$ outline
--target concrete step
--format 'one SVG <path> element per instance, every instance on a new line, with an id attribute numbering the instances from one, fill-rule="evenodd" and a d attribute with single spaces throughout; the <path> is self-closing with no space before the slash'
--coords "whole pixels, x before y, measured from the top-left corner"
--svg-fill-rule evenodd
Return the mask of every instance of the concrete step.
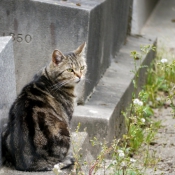
<path id="1" fill-rule="evenodd" d="M 133 0 L 132 9 L 132 15 L 131 19 L 132 17 L 131 24 L 131 34 L 133 35 L 137 35 L 141 34 L 141 30 L 148 19 L 151 13 L 159 1 L 160 0 Z"/>
<path id="2" fill-rule="evenodd" d="M 162 50 L 167 50 L 166 55 L 163 55 L 163 57 L 167 57 L 168 56 L 167 53 L 175 55 L 175 29 L 174 31 L 175 23 L 175 1 L 173 0 L 169 0 L 163 1 L 165 0 L 160 0 L 152 13 L 147 21 L 147 22 L 142 29 L 141 32 L 142 35 L 147 35 L 147 34 L 158 37 L 158 43 L 157 41 L 158 47 L 158 52 L 162 54 Z"/>
<path id="3" fill-rule="evenodd" d="M 16 90 L 15 71 L 14 58 L 13 51 L 13 47 L 12 38 L 10 37 L 0 37 L 0 166 L 1 164 L 1 133 L 3 129 L 3 127 L 7 120 L 8 116 L 9 109 L 16 96 Z"/>
<path id="4" fill-rule="evenodd" d="M 107 70 L 95 89 L 90 99 L 86 102 L 84 106 L 78 106 L 76 107 L 72 123 L 72 129 L 74 130 L 79 122 L 81 123 L 81 127 L 82 129 L 86 128 L 90 138 L 96 137 L 101 141 L 104 137 L 107 141 L 111 141 L 114 138 L 119 138 L 125 131 L 124 121 L 124 117 L 121 115 L 121 111 L 125 109 L 131 101 L 133 89 L 133 85 L 132 81 L 135 75 L 130 71 L 134 70 L 134 61 L 130 56 L 130 52 L 134 50 L 139 51 L 140 45 L 155 44 L 157 39 L 153 38 L 151 39 L 143 37 L 131 37 L 131 36 L 127 38 L 127 43 L 120 50 L 116 57 L 112 62 L 110 67 Z M 155 52 L 151 51 L 146 55 L 145 55 L 141 61 L 139 59 L 137 62 L 142 65 L 149 65 L 155 55 Z M 145 76 L 146 67 L 140 71 L 139 81 L 139 87 L 145 84 L 146 74 Z M 93 154 L 97 154 L 98 150 L 94 150 Z"/>
<path id="5" fill-rule="evenodd" d="M 77 48 L 82 43 L 86 41 L 87 43 L 87 50 L 86 54 L 88 67 L 88 73 L 87 73 L 90 83 L 86 82 L 83 86 L 82 91 L 79 95 L 79 103 L 83 103 L 87 96 L 91 93 L 93 88 L 95 87 L 99 80 L 110 64 L 110 60 L 119 49 L 125 40 L 127 31 L 129 12 L 129 8 L 131 0 L 87 0 L 76 1 L 78 0 L 66 0 L 68 1 L 58 0 L 0 0 L 0 36 L 12 35 L 14 42 L 14 51 L 16 70 L 17 94 L 25 84 L 30 81 L 35 73 L 49 62 L 51 58 L 51 55 L 54 49 L 59 49 L 63 52 L 68 52 Z"/>
<path id="6" fill-rule="evenodd" d="M 0 175 L 25 175 L 23 174 L 28 175 L 54 175 L 56 174 L 52 171 L 42 172 L 27 172 L 19 171 L 15 170 L 10 167 L 4 167 L 6 166 L 0 168 Z"/>

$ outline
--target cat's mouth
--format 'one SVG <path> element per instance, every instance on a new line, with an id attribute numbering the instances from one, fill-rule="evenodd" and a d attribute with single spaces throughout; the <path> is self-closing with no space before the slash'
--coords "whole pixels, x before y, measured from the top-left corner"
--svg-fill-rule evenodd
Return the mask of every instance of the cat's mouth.
<path id="1" fill-rule="evenodd" d="M 77 77 L 75 81 L 75 83 L 79 83 L 81 81 L 81 77 Z"/>
<path id="2" fill-rule="evenodd" d="M 80 79 L 75 82 L 78 83 L 82 80 Z"/>

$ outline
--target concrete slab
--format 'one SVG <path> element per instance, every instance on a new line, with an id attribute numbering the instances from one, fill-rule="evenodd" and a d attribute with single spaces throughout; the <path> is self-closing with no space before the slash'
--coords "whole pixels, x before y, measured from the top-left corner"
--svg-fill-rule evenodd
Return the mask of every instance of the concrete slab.
<path id="1" fill-rule="evenodd" d="M 173 0 L 160 0 L 147 22 L 143 28 L 141 32 L 144 35 L 150 35 L 158 37 L 158 52 L 160 53 L 162 49 L 166 50 L 174 55 L 175 55 L 175 1 Z"/>
<path id="2" fill-rule="evenodd" d="M 101 77 L 110 64 L 110 59 L 119 49 L 123 43 L 126 37 L 129 11 L 129 7 L 131 0 L 101 0 L 103 1 L 95 0 L 88 0 L 90 1 L 81 0 L 80 4 L 77 0 L 68 0 L 66 1 L 58 0 L 0 0 L 0 35 L 12 35 L 14 42 L 14 49 L 16 70 L 17 90 L 18 93 L 25 84 L 30 81 L 34 74 L 43 66 L 50 61 L 52 51 L 57 48 L 64 52 L 70 51 L 79 46 L 82 42 L 87 41 L 87 50 L 86 54 L 88 66 L 87 78 L 89 79 L 90 83 L 86 82 L 83 86 L 82 91 L 79 95 L 79 103 L 83 103 L 85 99 L 92 91 L 92 90 L 98 82 Z"/>
<path id="3" fill-rule="evenodd" d="M 131 34 L 134 35 L 140 34 L 142 28 L 146 22 L 154 8 L 155 8 L 156 5 L 159 0 L 133 0 L 132 11 L 131 29 Z"/>
<path id="4" fill-rule="evenodd" d="M 28 175 L 54 175 L 56 174 L 52 171 L 42 172 L 24 172 L 15 170 L 8 167 L 2 167 L 0 170 L 0 175 L 25 175 L 23 174 Z"/>
<path id="5" fill-rule="evenodd" d="M 130 56 L 130 52 L 134 50 L 139 50 L 141 44 L 142 45 L 151 44 L 155 44 L 156 39 L 141 38 L 127 37 L 127 44 L 121 48 L 119 53 L 113 61 L 111 65 L 107 70 L 95 89 L 95 90 L 90 99 L 86 102 L 84 106 L 77 106 L 75 111 L 72 124 L 72 128 L 75 128 L 80 121 L 83 130 L 84 126 L 90 137 L 90 138 L 97 137 L 100 141 L 104 138 L 109 141 L 116 137 L 120 137 L 125 131 L 124 121 L 124 117 L 122 116 L 121 111 L 125 109 L 131 101 L 133 89 L 132 81 L 135 75 L 130 71 L 134 69 L 134 61 Z M 152 50 L 140 61 L 138 61 L 138 64 L 149 65 L 155 54 Z M 139 83 L 140 88 L 145 82 L 146 77 L 145 72 L 146 69 L 142 69 L 140 72 Z"/>
<path id="6" fill-rule="evenodd" d="M 81 159 L 84 161 L 91 156 L 91 161 L 93 158 L 91 154 L 92 149 L 93 149 L 89 140 L 89 136 L 88 136 L 87 132 L 73 132 L 72 135 L 72 139 L 73 151 L 76 155 L 80 155 Z"/>
<path id="7" fill-rule="evenodd" d="M 4 124 L 5 124 L 8 118 L 8 115 L 9 109 L 14 100 L 16 96 L 16 91 L 15 72 L 14 58 L 13 51 L 13 45 L 11 37 L 0 37 L 0 79 L 0 102 L 0 137 L 2 132 L 4 128 Z M 0 138 L 0 166 L 1 164 L 1 136 Z"/>

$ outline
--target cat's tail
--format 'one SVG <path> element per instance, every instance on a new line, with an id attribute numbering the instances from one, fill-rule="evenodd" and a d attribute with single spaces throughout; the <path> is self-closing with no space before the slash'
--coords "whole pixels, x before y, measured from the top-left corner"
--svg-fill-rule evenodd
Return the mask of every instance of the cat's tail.
<path id="1" fill-rule="evenodd" d="M 10 161 L 11 163 L 11 157 L 8 151 L 8 149 L 6 145 L 6 142 L 8 134 L 7 130 L 6 130 L 2 132 L 1 136 L 2 140 L 1 139 L 2 143 L 1 145 L 2 147 L 2 152 L 1 150 L 2 156 L 2 165 L 5 165 L 10 166 L 11 165 Z"/>

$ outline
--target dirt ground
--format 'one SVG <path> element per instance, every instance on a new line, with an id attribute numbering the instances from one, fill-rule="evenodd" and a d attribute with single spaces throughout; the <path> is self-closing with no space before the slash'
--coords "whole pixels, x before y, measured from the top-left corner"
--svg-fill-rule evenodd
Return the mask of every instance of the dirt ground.
<path id="1" fill-rule="evenodd" d="M 155 152 L 155 158 L 158 159 L 159 159 L 159 161 L 156 165 L 151 168 L 148 168 L 146 172 L 146 175 L 175 175 L 175 118 L 173 118 L 172 110 L 171 108 L 167 108 L 163 107 L 160 109 L 155 109 L 155 114 L 153 118 L 154 119 L 158 121 L 161 120 L 161 127 L 156 135 L 156 138 L 150 148 L 151 151 Z"/>

